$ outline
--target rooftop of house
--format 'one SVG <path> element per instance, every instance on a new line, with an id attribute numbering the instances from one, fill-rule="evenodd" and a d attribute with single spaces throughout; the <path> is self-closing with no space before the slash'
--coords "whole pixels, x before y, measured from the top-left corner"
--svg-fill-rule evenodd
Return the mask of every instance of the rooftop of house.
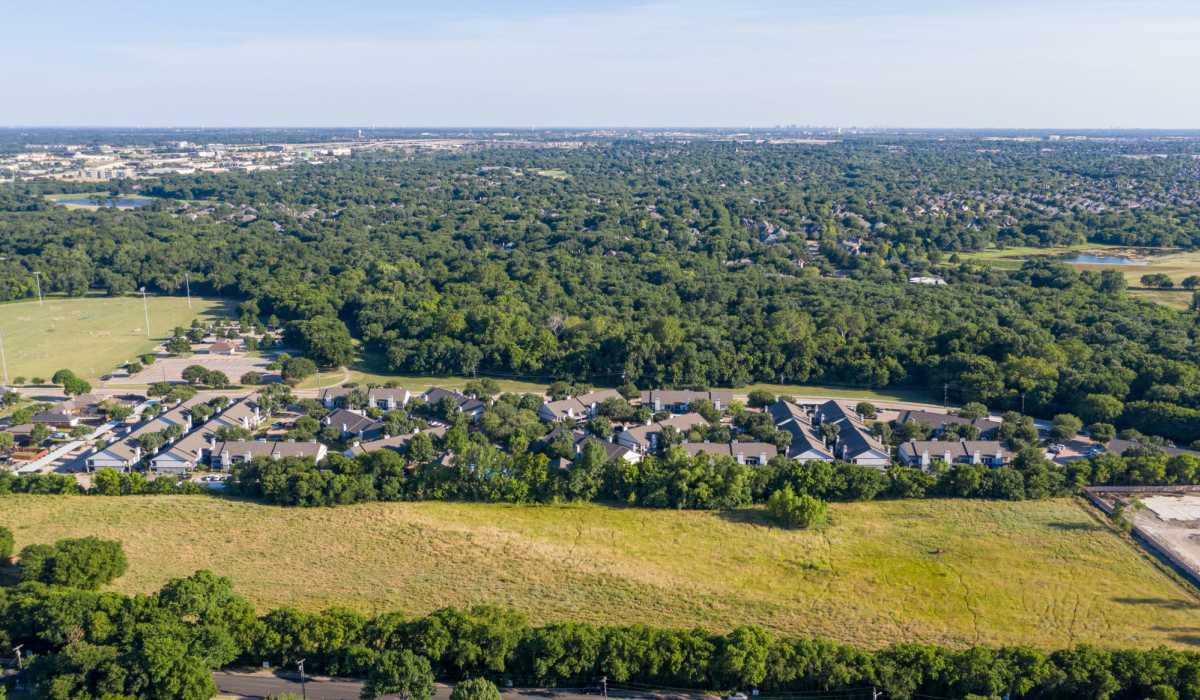
<path id="1" fill-rule="evenodd" d="M 655 389 L 641 392 L 641 402 L 647 404 L 658 402 L 662 404 L 671 405 L 689 403 L 696 400 L 705 399 L 726 404 L 732 401 L 733 395 L 732 390 L 707 390 L 703 391 L 689 390 Z"/>
<path id="2" fill-rule="evenodd" d="M 927 453 L 931 459 L 939 459 L 948 454 L 951 460 L 970 458 L 977 454 L 984 458 L 999 457 L 1006 461 L 1012 458 L 1013 454 L 998 441 L 962 440 L 930 441 L 908 441 L 900 445 L 899 450 L 902 455 L 912 457 L 919 457 Z"/>
<path id="3" fill-rule="evenodd" d="M 251 458 L 266 457 L 315 457 L 324 451 L 324 445 L 316 441 L 304 442 L 230 441 L 217 443 L 213 452 L 214 456 L 228 454 L 232 455 L 247 456 Z"/>
<path id="4" fill-rule="evenodd" d="M 760 442 L 741 442 L 723 443 L 701 442 L 685 442 L 680 446 L 691 456 L 703 453 L 719 456 L 753 458 L 764 457 L 767 461 L 778 455 L 778 449 L 775 444 Z"/>
<path id="5" fill-rule="evenodd" d="M 329 414 L 323 419 L 326 424 L 337 428 L 344 433 L 356 433 L 383 428 L 382 422 L 360 413 L 345 409 L 337 409 Z"/>

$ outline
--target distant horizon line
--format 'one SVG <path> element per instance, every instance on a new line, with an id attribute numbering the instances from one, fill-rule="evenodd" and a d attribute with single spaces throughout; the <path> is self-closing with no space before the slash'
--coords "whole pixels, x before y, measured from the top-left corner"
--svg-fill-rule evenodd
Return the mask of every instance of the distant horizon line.
<path id="1" fill-rule="evenodd" d="M 11 124 L 0 125 L 0 129 L 64 130 L 73 129 L 150 131 L 161 130 L 192 131 L 229 130 L 292 130 L 299 131 L 322 130 L 404 131 L 427 130 L 432 131 L 463 130 L 527 132 L 550 131 L 637 130 L 652 131 L 683 130 L 718 131 L 856 130 L 867 131 L 981 131 L 1016 132 L 1200 132 L 1200 127 L 1140 127 L 1118 126 L 1099 127 L 1077 126 L 1067 127 L 1033 126 L 1008 127 L 1000 126 L 920 126 L 796 125 L 755 126 L 741 125 L 663 125 L 657 126 L 635 125 L 574 125 L 536 126 L 489 125 L 397 126 L 365 125 L 223 125 L 219 126 L 199 125 L 115 125 L 59 124 L 53 125 Z"/>

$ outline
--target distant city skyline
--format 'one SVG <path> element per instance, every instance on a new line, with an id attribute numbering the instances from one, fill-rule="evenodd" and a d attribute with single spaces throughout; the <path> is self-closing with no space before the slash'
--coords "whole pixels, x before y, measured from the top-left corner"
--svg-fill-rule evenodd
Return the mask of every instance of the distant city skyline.
<path id="1" fill-rule="evenodd" d="M 377 126 L 386 127 L 768 127 L 785 124 L 881 128 L 1200 128 L 1200 92 L 1193 87 L 1200 60 L 1200 7 L 1182 0 L 997 2 L 930 0 L 911 2 L 858 1 L 638 2 L 615 1 L 487 3 L 480 0 L 434 5 L 359 0 L 341 3 L 217 1 L 185 6 L 134 1 L 111 6 L 84 2 L 8 3 L 0 33 L 0 126 L 286 127 Z"/>

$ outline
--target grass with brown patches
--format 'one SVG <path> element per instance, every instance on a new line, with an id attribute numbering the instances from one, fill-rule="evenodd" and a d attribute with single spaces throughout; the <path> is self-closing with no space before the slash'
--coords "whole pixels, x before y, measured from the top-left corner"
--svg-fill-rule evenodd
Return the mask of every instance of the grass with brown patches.
<path id="1" fill-rule="evenodd" d="M 820 532 L 786 531 L 765 525 L 758 510 L 732 514 L 617 508 L 592 505 L 543 507 L 444 503 L 378 503 L 328 509 L 287 509 L 206 497 L 64 497 L 0 496 L 0 523 L 14 529 L 18 546 L 91 534 L 123 540 L 130 562 L 129 573 L 114 584 L 119 591 L 144 593 L 155 590 L 166 580 L 204 567 L 233 578 L 237 588 L 260 608 L 289 605 L 310 609 L 342 604 L 365 611 L 398 610 L 417 615 L 443 606 L 490 602 L 521 609 L 536 622 L 571 620 L 727 629 L 746 622 L 789 633 L 816 635 L 872 646 L 902 640 L 955 644 L 1026 643 L 1050 648 L 1077 642 L 1137 646 L 1187 643 L 1175 630 L 1194 628 L 1197 606 L 1191 592 L 1148 561 L 1137 548 L 1098 523 L 1078 500 L 1014 503 L 954 500 L 878 502 L 834 505 L 832 525 Z"/>

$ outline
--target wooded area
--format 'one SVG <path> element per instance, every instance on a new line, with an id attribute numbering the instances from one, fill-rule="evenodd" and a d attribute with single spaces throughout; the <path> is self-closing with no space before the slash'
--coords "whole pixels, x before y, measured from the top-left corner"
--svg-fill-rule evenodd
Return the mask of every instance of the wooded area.
<path id="1" fill-rule="evenodd" d="M 1032 260 L 1013 273 L 958 259 L 954 253 L 994 245 L 1048 245 L 1083 242 L 1189 247 L 1198 242 L 1196 160 L 1183 155 L 1188 145 L 1150 141 L 1061 143 L 1046 153 L 1033 144 L 907 139 L 853 139 L 823 146 L 739 143 L 612 142 L 571 149 L 540 148 L 477 150 L 450 155 L 358 156 L 332 164 L 258 173 L 166 177 L 141 192 L 165 198 L 141 210 L 66 211 L 41 200 L 42 185 L 22 184 L 0 192 L 0 300 L 33 296 L 32 270 L 41 271 L 45 291 L 78 294 L 97 288 L 120 294 L 144 285 L 157 292 L 180 292 L 189 273 L 193 291 L 246 299 L 246 311 L 297 322 L 291 336 L 322 365 L 345 363 L 355 334 L 399 372 L 581 379 L 601 384 L 737 386 L 755 381 L 889 387 L 948 385 L 950 398 L 1049 416 L 1062 411 L 1191 443 L 1200 436 L 1195 316 L 1128 299 L 1119 273 L 1078 272 L 1053 260 Z M 933 272 L 947 279 L 946 287 L 908 284 L 908 276 Z M 1150 150 L 1177 157 L 1145 158 Z"/>

